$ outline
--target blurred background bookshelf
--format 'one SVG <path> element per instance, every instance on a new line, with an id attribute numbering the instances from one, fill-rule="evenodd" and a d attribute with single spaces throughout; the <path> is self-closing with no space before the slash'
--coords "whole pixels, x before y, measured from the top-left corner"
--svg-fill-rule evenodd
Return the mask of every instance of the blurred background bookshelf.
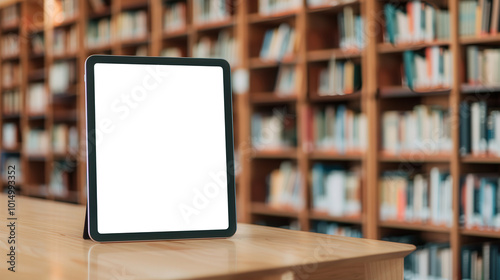
<path id="1" fill-rule="evenodd" d="M 26 0 L 2 2 L 0 8 L 0 108 L 2 189 L 6 187 L 5 166 L 15 164 L 21 173 L 16 182 L 20 194 L 85 204 L 84 61 L 90 54 L 103 54 L 196 57 L 220 57 L 228 60 L 232 67 L 238 212 L 239 221 L 301 230 L 413 243 L 419 250 L 406 260 L 405 272 L 409 279 L 424 279 L 432 276 L 447 279 L 476 279 L 500 277 L 498 249 L 500 234 L 500 93 L 500 0 L 381 1 L 377 0 L 254 0 Z"/>

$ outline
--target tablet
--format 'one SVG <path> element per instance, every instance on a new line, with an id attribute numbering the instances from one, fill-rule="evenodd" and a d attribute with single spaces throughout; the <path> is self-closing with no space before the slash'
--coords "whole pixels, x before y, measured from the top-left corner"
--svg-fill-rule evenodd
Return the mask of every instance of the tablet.
<path id="1" fill-rule="evenodd" d="M 96 241 L 121 241 L 221 237 L 230 237 L 236 230 L 232 110 L 230 72 L 229 64 L 221 59 L 176 58 L 93 55 L 88 58 L 85 64 L 87 156 L 87 224 L 89 237 Z"/>

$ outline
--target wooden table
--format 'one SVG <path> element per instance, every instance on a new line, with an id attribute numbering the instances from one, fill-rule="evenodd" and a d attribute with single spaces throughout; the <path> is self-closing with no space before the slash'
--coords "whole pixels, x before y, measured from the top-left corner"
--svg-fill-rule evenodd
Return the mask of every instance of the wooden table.
<path id="1" fill-rule="evenodd" d="M 15 223 L 16 255 L 15 272 L 8 271 L 8 255 L 11 245 L 6 243 L 11 233 L 7 225 L 10 222 L 7 209 L 7 196 L 3 194 L 0 197 L 0 216 L 1 220 L 0 241 L 0 279 L 84 279 L 88 280 L 109 279 L 133 280 L 138 279 L 350 279 L 378 279 L 382 280 L 403 279 L 403 257 L 414 250 L 414 246 L 373 240 L 341 237 L 245 224 L 239 224 L 237 232 L 232 238 L 122 243 L 99 243 L 82 239 L 85 206 L 17 196 L 16 201 Z"/>

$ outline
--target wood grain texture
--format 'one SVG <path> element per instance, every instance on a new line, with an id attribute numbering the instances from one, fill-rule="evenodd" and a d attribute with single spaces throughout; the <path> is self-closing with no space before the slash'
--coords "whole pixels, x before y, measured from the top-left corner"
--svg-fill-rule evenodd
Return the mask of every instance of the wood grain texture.
<path id="1" fill-rule="evenodd" d="M 396 276 L 402 268 L 403 257 L 415 249 L 410 245 L 295 231 L 244 224 L 239 224 L 237 233 L 231 238 L 142 242 L 98 243 L 81 238 L 83 227 L 85 206 L 76 205 L 25 197 L 17 197 L 16 215 L 17 219 L 17 264 L 15 273 L 8 271 L 6 262 L 2 261 L 0 269 L 0 279 L 213 279 L 372 279 L 375 270 L 393 269 Z M 2 225 L 0 233 L 0 247 L 1 255 L 5 256 L 8 248 L 6 227 Z M 7 209 L 7 198 L 3 193 L 0 197 L 0 209 Z M 0 220 L 7 221 L 6 211 L 0 211 Z"/>

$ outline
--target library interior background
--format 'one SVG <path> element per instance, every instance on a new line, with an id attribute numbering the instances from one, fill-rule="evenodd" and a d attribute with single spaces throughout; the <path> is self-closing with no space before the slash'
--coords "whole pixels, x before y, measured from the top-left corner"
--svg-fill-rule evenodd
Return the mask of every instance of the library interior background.
<path id="1" fill-rule="evenodd" d="M 0 165 L 2 193 L 8 190 L 7 166 L 17 165 L 16 193 L 20 195 L 77 204 L 86 204 L 84 61 L 91 54 L 224 58 L 231 64 L 233 95 L 236 184 L 238 221 L 297 230 L 415 244 L 418 249 L 405 259 L 405 279 L 500 279 L 500 0 L 255 0 L 2 0 L 0 4 Z"/>

